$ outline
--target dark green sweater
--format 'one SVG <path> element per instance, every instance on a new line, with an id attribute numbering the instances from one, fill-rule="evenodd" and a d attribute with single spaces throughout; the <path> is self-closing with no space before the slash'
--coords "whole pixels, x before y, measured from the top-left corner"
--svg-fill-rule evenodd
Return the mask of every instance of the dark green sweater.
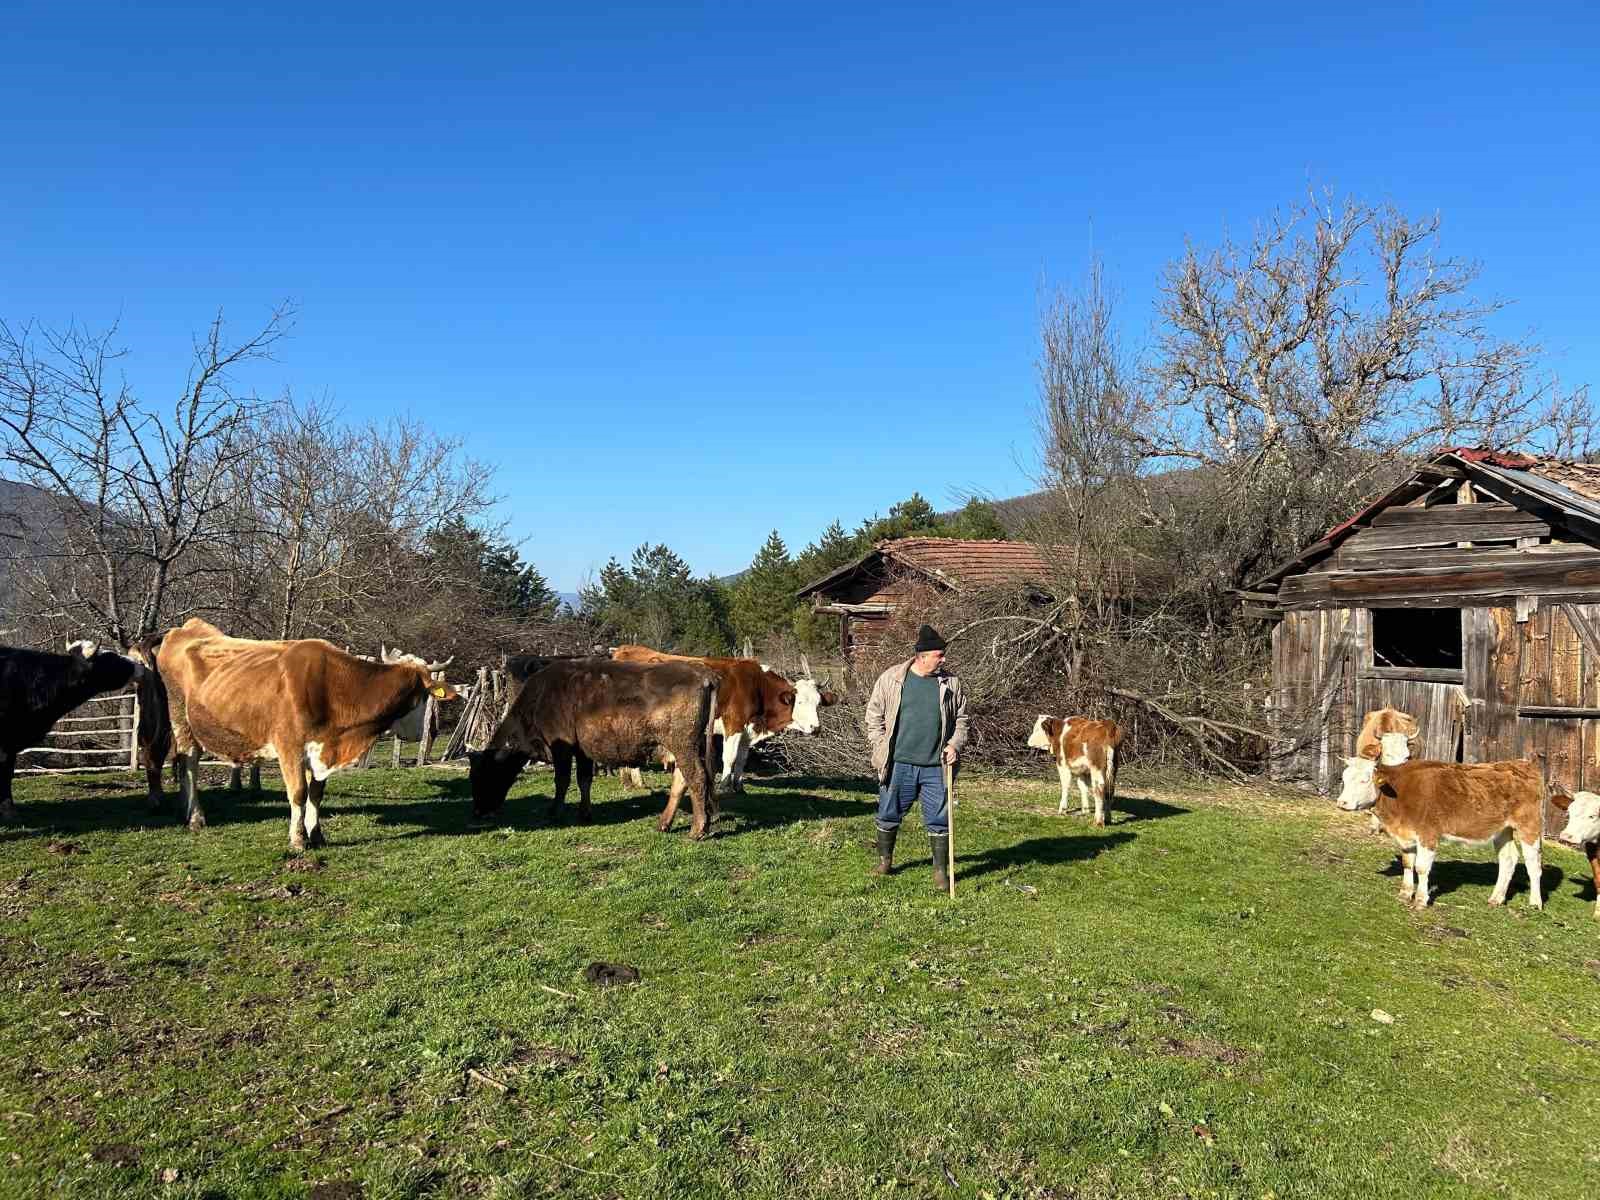
<path id="1" fill-rule="evenodd" d="M 940 688 L 938 675 L 920 676 L 908 669 L 902 690 L 895 737 L 894 758 L 896 762 L 922 766 L 937 765 L 941 747 L 942 721 L 939 702 Z"/>

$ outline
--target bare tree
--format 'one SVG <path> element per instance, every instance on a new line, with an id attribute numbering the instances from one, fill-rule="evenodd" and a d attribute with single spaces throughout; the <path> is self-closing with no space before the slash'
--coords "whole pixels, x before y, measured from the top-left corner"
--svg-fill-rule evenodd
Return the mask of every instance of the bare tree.
<path id="1" fill-rule="evenodd" d="M 26 553 L 22 565 L 78 631 L 94 632 L 124 645 L 194 611 L 189 598 L 206 592 L 205 582 L 227 568 L 203 550 L 231 539 L 230 518 L 236 513 L 228 483 L 239 463 L 257 450 L 256 422 L 266 406 L 252 391 L 238 389 L 232 373 L 246 362 L 267 358 L 291 322 L 291 309 L 280 305 L 255 334 L 230 341 L 220 314 L 194 342 L 190 370 L 177 399 L 166 412 L 142 401 L 112 370 L 124 352 L 114 346 L 115 328 L 96 335 L 74 326 L 62 331 L 0 325 L 0 453 L 18 477 L 39 487 L 55 506 L 58 523 L 46 550 Z"/>

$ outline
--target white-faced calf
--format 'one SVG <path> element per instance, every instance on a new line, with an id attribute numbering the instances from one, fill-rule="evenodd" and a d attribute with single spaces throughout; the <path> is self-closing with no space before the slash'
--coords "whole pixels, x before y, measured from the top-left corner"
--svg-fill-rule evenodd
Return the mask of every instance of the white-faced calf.
<path id="1" fill-rule="evenodd" d="M 1338 806 L 1347 811 L 1372 810 L 1381 828 L 1399 844 L 1404 870 L 1401 899 L 1425 908 L 1429 901 L 1429 875 L 1441 840 L 1493 845 L 1498 853 L 1499 873 L 1489 904 L 1503 905 L 1516 865 L 1518 844 L 1530 878 L 1530 906 L 1541 908 L 1541 848 L 1544 784 L 1537 766 L 1525 760 L 1477 764 L 1459 764 L 1421 760 L 1390 767 L 1360 756 L 1347 759 Z"/>
<path id="2" fill-rule="evenodd" d="M 1564 794 L 1552 795 L 1551 800 L 1554 805 L 1566 812 L 1566 823 L 1557 837 L 1561 843 L 1582 848 L 1588 856 L 1596 891 L 1595 919 L 1600 920 L 1600 794 L 1587 791 L 1580 791 L 1569 797 Z"/>
<path id="3" fill-rule="evenodd" d="M 1056 763 L 1061 786 L 1060 812 L 1068 812 L 1070 787 L 1076 783 L 1080 799 L 1080 811 L 1088 813 L 1093 802 L 1093 824 L 1105 826 L 1114 800 L 1118 750 L 1124 736 L 1115 722 L 1082 717 L 1059 718 L 1040 714 L 1027 742 L 1028 747 L 1048 752 Z"/>

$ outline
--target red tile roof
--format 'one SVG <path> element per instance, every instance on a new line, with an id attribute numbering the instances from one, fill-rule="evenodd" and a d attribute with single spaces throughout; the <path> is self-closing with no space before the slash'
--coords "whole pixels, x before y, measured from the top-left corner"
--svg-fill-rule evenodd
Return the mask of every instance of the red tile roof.
<path id="1" fill-rule="evenodd" d="M 984 586 L 1044 580 L 1048 567 L 1032 544 L 1018 541 L 927 538 L 902 538 L 879 543 L 878 548 L 885 556 L 918 569 L 953 586 Z"/>

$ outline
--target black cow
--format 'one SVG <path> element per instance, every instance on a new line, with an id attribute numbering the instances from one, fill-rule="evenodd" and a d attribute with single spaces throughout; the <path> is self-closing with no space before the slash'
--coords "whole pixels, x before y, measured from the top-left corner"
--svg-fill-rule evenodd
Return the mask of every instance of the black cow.
<path id="1" fill-rule="evenodd" d="M 512 671 L 520 683 L 508 711 L 485 749 L 470 755 L 474 815 L 481 818 L 499 810 L 522 767 L 535 755 L 550 759 L 556 768 L 552 818 L 561 815 L 575 757 L 581 798 L 580 819 L 590 819 L 590 787 L 596 760 L 609 765 L 638 765 L 671 753 L 680 767 L 658 828 L 667 831 L 685 788 L 689 791 L 694 815 L 691 838 L 704 838 L 708 827 L 712 775 L 707 771 L 716 713 L 717 676 L 701 668 L 681 663 L 642 665 L 590 657 L 544 662 L 540 656 L 525 656 Z"/>
<path id="2" fill-rule="evenodd" d="M 130 656 L 144 668 L 144 674 L 135 684 L 139 702 L 139 718 L 136 736 L 146 772 L 151 812 L 160 812 L 164 805 L 164 794 L 161 782 L 161 775 L 165 763 L 172 755 L 173 739 L 167 690 L 156 663 L 162 640 L 161 635 L 142 639 L 130 648 Z"/>
<path id="3" fill-rule="evenodd" d="M 45 735 L 61 717 L 97 694 L 118 690 L 144 675 L 145 669 L 133 659 L 118 653 L 98 650 L 94 643 L 78 642 L 63 654 L 0 646 L 0 820 L 12 820 L 16 814 L 12 795 L 12 779 L 19 751 L 42 744 Z"/>

